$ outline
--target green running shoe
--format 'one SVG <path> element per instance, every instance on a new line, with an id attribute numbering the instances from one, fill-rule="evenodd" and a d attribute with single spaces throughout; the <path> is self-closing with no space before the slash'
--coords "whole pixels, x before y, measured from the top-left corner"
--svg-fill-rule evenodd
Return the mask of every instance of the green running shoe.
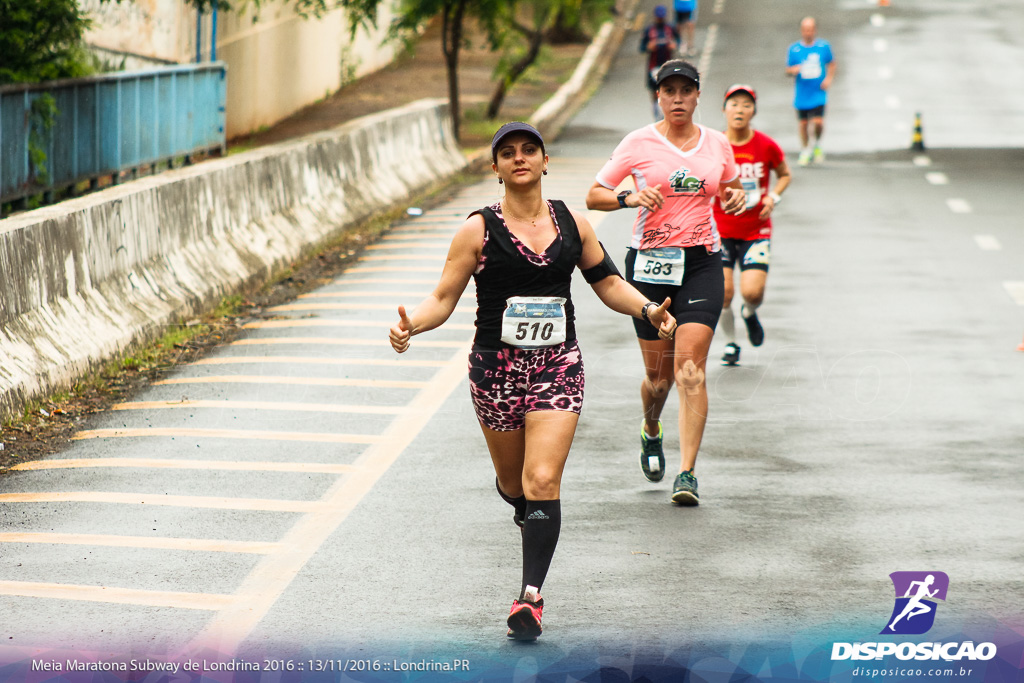
<path id="1" fill-rule="evenodd" d="M 691 470 L 680 473 L 676 478 L 673 486 L 672 501 L 674 503 L 683 506 L 695 506 L 699 504 L 698 483 Z"/>
<path id="2" fill-rule="evenodd" d="M 641 427 L 641 442 L 640 463 L 644 476 L 651 482 L 659 482 L 664 478 L 665 462 L 662 444 L 663 440 L 663 430 L 660 420 L 658 424 L 658 437 L 652 437 L 648 436 L 645 429 L 646 420 L 642 420 Z"/>

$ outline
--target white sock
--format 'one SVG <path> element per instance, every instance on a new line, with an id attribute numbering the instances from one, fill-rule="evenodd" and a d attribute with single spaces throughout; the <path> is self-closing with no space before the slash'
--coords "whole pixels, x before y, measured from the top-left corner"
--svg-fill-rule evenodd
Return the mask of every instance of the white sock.
<path id="1" fill-rule="evenodd" d="M 741 314 L 744 319 L 749 318 L 755 315 L 757 309 L 760 304 L 756 306 L 751 305 L 745 302 L 741 307 Z"/>
<path id="2" fill-rule="evenodd" d="M 735 343 L 735 333 L 734 316 L 731 307 L 726 307 L 722 309 L 719 323 L 725 337 L 727 343 Z"/>

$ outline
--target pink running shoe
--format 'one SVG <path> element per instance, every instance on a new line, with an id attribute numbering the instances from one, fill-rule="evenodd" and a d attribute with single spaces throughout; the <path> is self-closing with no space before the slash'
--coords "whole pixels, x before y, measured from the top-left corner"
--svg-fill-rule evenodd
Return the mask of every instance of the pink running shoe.
<path id="1" fill-rule="evenodd" d="M 534 641 L 542 633 L 541 620 L 544 603 L 542 598 L 535 592 L 530 592 L 529 586 L 523 601 L 517 599 L 513 603 L 507 620 L 508 628 L 507 637 L 514 640 L 523 641 Z"/>

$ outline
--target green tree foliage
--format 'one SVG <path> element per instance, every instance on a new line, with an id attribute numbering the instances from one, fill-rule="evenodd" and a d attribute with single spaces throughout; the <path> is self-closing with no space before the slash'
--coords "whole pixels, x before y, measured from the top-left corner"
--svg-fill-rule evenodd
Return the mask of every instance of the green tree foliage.
<path id="1" fill-rule="evenodd" d="M 0 0 L 0 84 L 32 82 L 82 76 L 89 71 L 81 45 L 82 36 L 90 21 L 81 11 L 76 0 Z"/>

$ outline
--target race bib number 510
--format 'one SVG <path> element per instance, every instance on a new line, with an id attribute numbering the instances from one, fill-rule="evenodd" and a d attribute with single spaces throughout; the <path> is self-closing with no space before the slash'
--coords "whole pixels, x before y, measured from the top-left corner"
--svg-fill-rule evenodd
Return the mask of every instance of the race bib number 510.
<path id="1" fill-rule="evenodd" d="M 681 247 L 663 247 L 651 249 L 639 250 L 634 266 L 634 280 L 640 282 L 678 286 L 682 284 L 685 264 L 685 253 Z"/>
<path id="2" fill-rule="evenodd" d="M 540 348 L 560 344 L 566 341 L 566 331 L 565 298 L 557 297 L 512 297 L 507 299 L 502 321 L 502 332 L 501 341 L 510 345 L 523 348 Z"/>

